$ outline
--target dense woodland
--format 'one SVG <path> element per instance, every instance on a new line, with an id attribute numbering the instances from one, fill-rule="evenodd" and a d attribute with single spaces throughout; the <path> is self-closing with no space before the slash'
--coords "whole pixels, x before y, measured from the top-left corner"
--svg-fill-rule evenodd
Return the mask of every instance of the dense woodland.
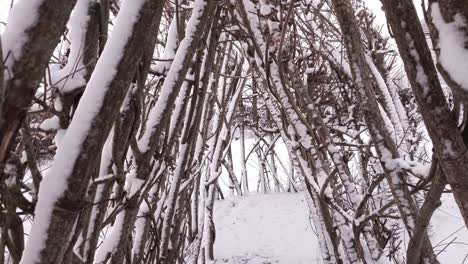
<path id="1" fill-rule="evenodd" d="M 213 220 L 213 204 L 227 195 L 247 195 L 253 192 L 301 192 L 305 195 L 318 239 L 323 263 L 396 263 L 400 264 L 439 263 L 428 235 L 432 214 L 441 203 L 442 193 L 452 194 L 468 227 L 468 2 L 464 0 L 428 0 L 417 6 L 410 0 L 380 0 L 386 18 L 377 18 L 367 6 L 370 0 L 173 0 L 14 0 L 0 41 L 0 264 L 66 263 L 81 264 L 114 263 L 204 264 L 213 261 L 216 224 Z M 250 186 L 247 159 L 256 159 L 258 166 L 258 185 Z M 228 194 L 217 181 L 225 172 L 229 180 Z M 233 153 L 231 145 L 235 140 L 240 142 L 242 151 Z M 286 145 L 287 154 L 275 152 L 277 143 Z M 247 139 L 256 141 L 252 149 L 243 148 Z M 277 173 L 281 168 L 287 171 L 286 181 Z M 233 163 L 233 155 L 240 155 L 243 162 Z M 423 10 L 424 20 L 419 19 L 416 9 Z M 233 167 L 241 167 L 241 174 L 236 176 Z M 290 158 L 279 159 L 279 153 Z"/>

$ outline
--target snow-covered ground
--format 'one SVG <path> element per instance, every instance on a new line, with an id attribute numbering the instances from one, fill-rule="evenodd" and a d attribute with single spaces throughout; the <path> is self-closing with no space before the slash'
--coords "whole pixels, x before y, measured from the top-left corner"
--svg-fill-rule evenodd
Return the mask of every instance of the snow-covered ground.
<path id="1" fill-rule="evenodd" d="M 306 263 L 320 263 L 320 254 L 311 222 L 309 221 L 307 205 L 303 194 L 274 194 L 270 195 L 251 195 L 244 198 L 234 197 L 224 201 L 218 201 L 215 210 L 215 222 L 216 230 L 215 251 L 216 263 L 223 263 L 229 260 L 229 263 L 247 263 L 251 264 L 270 263 L 295 263 L 299 264 Z"/>
<path id="2" fill-rule="evenodd" d="M 452 195 L 452 194 L 443 196 L 443 205 L 435 212 L 431 222 L 432 226 L 430 229 L 429 233 L 435 249 L 436 253 L 440 253 L 439 258 L 442 264 L 468 264 L 468 230 L 464 223 L 461 215 Z"/>
<path id="3" fill-rule="evenodd" d="M 215 209 L 215 223 L 216 229 L 215 252 L 216 264 L 224 263 L 235 264 L 265 264 L 269 263 L 288 264 L 306 264 L 321 263 L 317 240 L 312 223 L 309 219 L 307 206 L 303 193 L 292 194 L 251 195 L 246 197 L 232 197 L 222 201 L 217 201 Z M 460 264 L 468 263 L 468 231 L 464 225 L 455 203 L 448 194 L 444 199 L 444 205 L 437 210 L 433 218 L 430 234 L 437 253 L 442 264 Z M 445 248 L 450 241 L 452 243 Z"/>

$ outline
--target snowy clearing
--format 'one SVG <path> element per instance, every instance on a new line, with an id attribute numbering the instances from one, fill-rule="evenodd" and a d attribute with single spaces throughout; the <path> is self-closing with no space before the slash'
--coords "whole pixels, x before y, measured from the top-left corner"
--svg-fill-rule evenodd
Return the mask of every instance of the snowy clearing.
<path id="1" fill-rule="evenodd" d="M 257 194 L 244 197 L 230 197 L 225 200 L 217 201 L 214 212 L 215 216 L 216 237 L 215 244 L 215 263 L 242 264 L 307 264 L 322 263 L 313 224 L 309 221 L 308 210 L 304 195 L 300 193 L 293 194 L 277 194 L 263 195 Z M 464 259 L 468 254 L 468 231 L 464 226 L 463 221 L 454 201 L 447 195 L 442 206 L 434 214 L 431 231 L 431 238 L 440 256 L 441 264 L 462 264 Z"/>

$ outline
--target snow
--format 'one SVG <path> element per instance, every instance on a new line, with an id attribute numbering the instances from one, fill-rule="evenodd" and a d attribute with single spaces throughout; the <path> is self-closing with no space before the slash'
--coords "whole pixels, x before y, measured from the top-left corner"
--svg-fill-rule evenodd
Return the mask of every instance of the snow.
<path id="1" fill-rule="evenodd" d="M 135 233 L 132 250 L 132 256 L 135 256 L 142 245 L 143 244 L 141 244 L 145 229 L 145 224 L 147 220 L 148 222 L 147 215 L 150 211 L 147 202 L 142 202 L 140 206 L 136 221 L 135 222 Z M 152 197 L 152 199 L 157 199 L 153 197 L 155 192 L 156 191 L 154 187 L 153 187 L 150 192 L 149 197 Z"/>
<path id="2" fill-rule="evenodd" d="M 6 25 L 7 19 L 8 19 L 8 15 L 10 11 L 10 3 L 9 3 L 6 1 L 2 0 L 1 2 L 0 0 L 0 33 L 2 33 L 4 28 L 3 26 Z"/>
<path id="3" fill-rule="evenodd" d="M 96 252 L 96 256 L 94 262 L 94 263 L 98 264 L 99 263 L 104 263 L 108 255 L 112 253 L 116 248 L 120 239 L 125 217 L 125 210 L 124 210 L 118 214 L 116 218 L 115 222 L 111 229 L 109 234 L 107 234 L 106 239 L 104 239 L 102 244 L 98 249 Z"/>
<path id="4" fill-rule="evenodd" d="M 113 174 L 108 174 L 110 166 L 112 162 L 112 146 L 114 135 L 114 128 L 113 126 L 104 145 L 102 150 L 101 159 L 98 178 L 94 179 L 95 184 L 97 182 L 104 181 L 114 176 Z M 91 237 L 92 232 L 94 232 L 95 224 L 96 219 L 98 212 L 97 213 L 98 208 L 97 204 L 101 202 L 104 188 L 104 184 L 101 183 L 97 185 L 96 189 L 96 193 L 94 199 L 94 205 L 91 210 L 88 230 L 86 236 L 87 238 Z M 89 240 L 86 240 L 84 246 L 84 252 L 88 252 L 90 244 Z M 86 253 L 84 256 L 85 260 L 87 260 L 88 256 Z M 76 245 L 80 245 L 78 242 Z"/>
<path id="5" fill-rule="evenodd" d="M 273 10 L 273 6 L 270 4 L 262 4 L 260 7 L 260 14 L 264 16 L 266 16 L 270 15 Z"/>
<path id="6" fill-rule="evenodd" d="M 54 116 L 45 120 L 40 124 L 39 128 L 45 131 L 54 131 L 59 129 L 60 127 L 59 122 L 59 118 L 58 116 Z"/>
<path id="7" fill-rule="evenodd" d="M 172 138 L 174 133 L 176 129 L 177 122 L 183 113 L 183 110 L 188 109 L 188 103 L 186 104 L 183 103 L 188 99 L 189 88 L 188 90 L 189 86 L 188 82 L 184 82 L 182 85 L 178 95 L 175 102 L 175 108 L 171 117 L 169 129 L 169 138 Z"/>
<path id="8" fill-rule="evenodd" d="M 377 83 L 377 86 L 380 90 L 383 97 L 382 99 L 384 104 L 385 109 L 392 126 L 391 127 L 390 131 L 394 130 L 396 138 L 396 142 L 400 142 L 404 143 L 404 133 L 401 120 L 400 119 L 396 107 L 394 103 L 391 95 L 388 88 L 387 84 L 378 70 L 376 66 L 372 60 L 370 56 L 366 55 L 366 61 L 369 66 L 372 73 Z"/>
<path id="9" fill-rule="evenodd" d="M 86 69 L 83 63 L 83 53 L 85 49 L 85 43 L 86 27 L 89 20 L 88 10 L 93 1 L 94 0 L 78 0 L 76 5 L 71 14 L 71 16 L 67 26 L 69 28 L 69 32 L 67 36 L 70 42 L 70 54 L 67 63 L 64 68 L 57 71 L 51 71 L 51 83 L 58 87 L 58 88 L 62 93 L 69 92 L 77 88 L 85 86 L 86 82 L 84 76 L 86 73 Z"/>
<path id="10" fill-rule="evenodd" d="M 438 3 L 434 3 L 431 5 L 432 11 L 431 13 L 433 22 L 439 32 L 439 46 L 440 52 L 439 61 L 446 71 L 450 74 L 451 78 L 461 86 L 464 90 L 468 91 L 468 78 L 467 74 L 468 64 L 468 49 L 466 49 L 465 44 L 468 40 L 465 34 L 464 28 L 467 26 L 467 21 L 465 21 L 460 14 L 454 16 L 454 22 L 446 23 L 442 17 Z"/>
<path id="11" fill-rule="evenodd" d="M 67 130 L 65 129 L 58 129 L 56 132 L 56 134 L 54 138 L 54 142 L 57 148 L 59 147 L 65 135 Z"/>
<path id="12" fill-rule="evenodd" d="M 308 209 L 304 194 L 275 194 L 273 195 L 253 195 L 243 198 L 235 197 L 225 201 L 216 202 L 214 212 L 214 221 L 216 229 L 216 238 L 214 248 L 216 263 L 244 263 L 255 264 L 266 263 L 303 264 L 321 263 L 320 252 L 313 226 L 307 214 Z"/>
<path id="13" fill-rule="evenodd" d="M 2 43 L 3 56 L 8 58 L 5 63 L 8 68 L 12 67 L 13 62 L 21 57 L 22 53 L 22 48 L 26 43 L 28 41 L 27 30 L 35 24 L 38 18 L 38 10 L 45 0 L 23 0 L 21 1 L 16 1 L 8 17 L 7 26 L 1 37 Z M 8 74 L 5 75 L 8 79 Z"/>
<path id="14" fill-rule="evenodd" d="M 201 0 L 198 0 L 193 3 L 193 8 L 192 15 L 187 23 L 186 34 L 184 38 L 181 42 L 178 51 L 175 56 L 166 78 L 161 88 L 160 94 L 155 106 L 150 111 L 147 129 L 140 140 L 138 142 L 138 146 L 141 152 L 143 153 L 149 150 L 151 137 L 152 137 L 164 115 L 164 112 L 167 111 L 169 95 L 171 94 L 173 90 L 180 73 L 184 66 L 183 64 L 188 52 L 189 47 L 191 46 L 199 23 L 202 15 L 205 8 L 206 2 Z"/>
<path id="15" fill-rule="evenodd" d="M 102 106 L 104 97 L 111 81 L 116 73 L 118 64 L 128 39 L 131 35 L 134 24 L 138 17 L 140 8 L 143 6 L 144 0 L 127 0 L 123 4 L 115 23 L 115 27 L 104 50 L 102 55 L 96 66 L 95 70 L 82 97 L 74 117 L 58 149 L 52 166 L 40 185 L 48 187 L 39 190 L 38 201 L 35 212 L 35 218 L 28 243 L 24 252 L 21 262 L 23 264 L 35 263 L 40 259 L 39 255 L 45 244 L 46 234 L 54 205 L 62 196 L 67 188 L 67 179 L 71 175 L 75 162 L 78 158 L 81 150 L 81 147 L 91 127 L 94 118 Z"/>
<path id="16" fill-rule="evenodd" d="M 426 177 L 430 174 L 431 163 L 425 163 L 425 164 L 414 161 L 409 160 L 405 160 L 401 158 L 399 158 L 393 159 L 389 158 L 385 160 L 385 165 L 386 169 L 390 171 L 397 170 L 401 170 L 401 169 L 409 171 L 416 175 L 424 177 Z"/>
<path id="17" fill-rule="evenodd" d="M 428 77 L 424 71 L 423 67 L 422 67 L 419 55 L 415 47 L 414 42 L 412 38 L 409 33 L 406 33 L 405 37 L 408 42 L 408 45 L 410 49 L 410 53 L 414 60 L 416 64 L 416 82 L 420 85 L 423 90 L 423 94 L 425 97 L 428 96 L 429 92 L 429 84 Z"/>
<path id="18" fill-rule="evenodd" d="M 161 74 L 165 73 L 170 67 L 173 59 L 174 59 L 175 55 L 175 51 L 177 50 L 178 36 L 177 27 L 177 19 L 174 18 L 171 22 L 171 23 L 168 30 L 168 34 L 164 51 L 160 59 L 162 61 L 158 61 L 154 68 L 155 71 Z"/>
<path id="19" fill-rule="evenodd" d="M 136 172 L 136 168 L 135 170 L 132 170 L 129 175 L 127 175 L 125 183 L 125 189 L 127 193 L 127 197 L 130 198 L 134 196 L 135 194 L 141 190 L 143 185 L 145 182 L 144 180 L 137 178 Z"/>
<path id="20" fill-rule="evenodd" d="M 223 158 L 221 153 L 224 147 L 222 142 L 225 142 L 228 134 L 228 128 L 224 122 L 220 131 L 217 142 L 213 136 L 212 144 L 216 143 L 216 147 L 212 146 L 214 150 L 212 155 L 214 159 L 212 162 L 210 170 L 211 175 L 208 181 L 207 185 L 211 183 L 217 179 L 220 173 L 217 171 L 221 168 L 220 163 L 220 158 Z M 238 99 L 238 98 L 242 91 L 242 87 L 239 87 L 233 96 L 228 109 L 225 120 L 228 122 L 231 122 Z M 215 129 L 215 127 L 212 128 Z"/>
<path id="21" fill-rule="evenodd" d="M 232 197 L 216 203 L 214 221 L 216 228 L 215 253 L 216 263 L 282 263 L 287 264 L 322 263 L 319 237 L 323 236 L 312 223 L 320 223 L 319 212 L 309 215 L 316 208 L 309 208 L 307 203 L 312 201 L 302 193 L 259 195 L 250 194 L 244 197 Z M 54 203 L 62 196 L 67 186 L 67 180 L 80 153 L 81 147 L 92 124 L 93 119 L 101 107 L 110 82 L 116 73 L 116 66 L 121 58 L 115 54 L 121 54 L 144 0 L 125 0 L 115 24 L 115 29 L 89 83 L 69 130 L 60 130 L 56 139 L 59 145 L 55 161 L 44 179 L 39 197 L 39 202 L 36 209 L 36 217 L 22 263 L 34 263 L 39 260 L 39 254 L 45 243 L 45 235 Z M 461 263 L 468 255 L 468 232 L 459 213 L 458 208 L 450 195 L 444 195 L 444 205 L 436 211 L 429 233 L 442 263 Z M 171 24 L 164 59 L 174 59 L 156 106 L 151 111 L 149 128 L 139 143 L 140 148 L 145 152 L 153 131 L 168 108 L 166 99 L 173 87 L 186 53 L 186 48 L 193 33 L 194 20 L 203 8 L 202 1 L 194 1 L 194 13 L 179 52 L 175 54 L 177 39 L 174 20 Z M 88 18 L 84 13 L 85 7 L 92 0 L 79 0 L 70 22 L 72 46 L 69 62 L 63 70 L 64 76 L 83 65 L 79 57 L 80 49 L 74 49 L 76 43 L 80 43 L 84 25 Z M 107 254 L 114 251 L 121 235 L 125 217 L 125 210 L 118 215 L 110 232 L 97 252 L 96 263 L 103 261 Z M 385 147 L 382 151 L 382 158 L 388 170 L 410 170 L 424 176 L 428 174 L 429 166 L 399 158 L 394 160 L 391 154 Z M 307 133 L 309 129 L 291 109 L 284 91 L 278 90 L 294 122 L 287 130 L 292 135 L 299 135 L 299 142 L 306 148 L 311 148 L 312 154 L 316 153 Z M 7 32 L 5 36 L 11 40 L 4 48 L 14 51 L 25 39 L 24 29 L 34 22 L 34 14 L 32 10 L 32 15 Z M 353 240 L 345 220 L 352 221 L 352 211 L 333 212 L 346 245 Z M 441 49 L 450 48 L 459 41 L 455 29 L 462 21 L 446 24 L 439 13 L 438 27 L 441 32 L 448 32 L 453 43 L 441 43 Z M 107 169 L 111 161 L 111 133 L 104 147 L 98 181 L 108 179 L 114 175 L 108 175 Z M 129 174 L 125 185 L 128 195 L 132 196 L 142 188 L 144 181 L 138 179 L 134 169 Z M 413 44 L 411 52 L 418 64 L 418 80 L 423 86 L 427 87 L 427 78 L 422 68 Z M 318 184 L 312 180 L 313 191 L 318 192 L 326 177 L 324 169 L 328 166 L 319 162 Z M 275 148 L 283 161 L 289 158 L 286 145 L 298 144 L 296 141 L 278 143 Z M 44 130 L 54 130 L 59 128 L 57 116 L 44 121 L 39 127 Z M 259 23 L 248 13 L 249 18 L 262 49 L 266 48 L 261 36 Z M 34 10 L 34 4 L 39 5 L 43 1 L 21 0 L 14 8 Z M 454 58 L 440 55 L 449 63 L 448 67 L 463 67 L 468 70 L 468 60 L 452 62 Z M 380 88 L 385 88 L 385 100 L 391 103 L 394 97 L 379 74 L 377 78 Z M 84 84 L 81 75 L 77 75 L 75 80 L 66 84 L 63 89 L 68 90 Z M 220 167 L 217 160 L 212 165 L 210 182 L 217 180 Z M 139 238 L 143 235 L 143 218 L 137 218 L 135 238 Z M 159 218 L 164 208 L 167 192 L 158 202 L 155 215 Z M 328 149 L 334 161 L 340 162 L 338 147 L 329 145 Z M 256 186 L 258 177 L 254 170 L 249 170 L 249 186 Z M 172 63 L 165 61 L 157 64 L 157 71 L 165 72 Z M 213 146 L 209 149 L 212 156 L 221 156 L 221 143 L 216 150 L 213 137 Z M 398 123 L 399 115 L 405 110 L 391 109 L 392 121 Z M 271 13 L 271 5 L 261 4 L 259 13 L 266 15 Z M 300 159 L 307 178 L 313 174 L 305 160 Z M 278 83 L 277 66 L 272 64 L 272 77 L 274 86 Z M 239 141 L 233 140 L 232 153 L 239 153 Z M 140 217 L 150 210 L 144 202 L 140 208 Z M 224 126 L 218 141 L 226 138 L 228 132 Z M 234 110 L 234 99 L 227 115 L 230 120 Z M 181 144 L 179 154 L 188 151 L 186 144 Z M 461 84 L 466 80 L 458 72 L 454 71 L 455 77 L 460 77 Z M 228 178 L 223 172 L 219 179 L 221 183 Z M 234 154 L 234 164 L 239 164 L 240 157 Z M 256 143 L 248 138 L 247 149 Z M 240 166 L 234 166 L 235 174 L 240 175 Z M 328 187 L 324 193 L 334 199 Z M 129 95 L 120 110 L 126 109 Z M 182 95 L 187 88 L 186 84 L 179 90 Z M 182 104 L 178 103 L 174 112 L 178 113 Z M 141 241 L 137 239 L 133 242 L 136 249 Z M 370 64 L 373 74 L 377 72 L 374 64 Z M 253 8 L 252 3 L 245 1 L 247 7 Z M 358 201 L 359 196 L 350 196 L 352 200 Z M 451 146 L 448 141 L 446 148 L 450 153 Z M 260 64 L 263 59 L 256 53 L 257 58 Z M 349 74 L 349 65 L 343 66 Z M 280 180 L 288 181 L 282 174 Z M 308 68 L 305 73 L 309 73 L 314 69 Z M 235 98 L 242 92 L 239 88 Z M 248 165 L 252 167 L 251 162 L 255 159 L 250 159 Z M 10 43 L 15 37 L 18 42 Z M 444 246 L 453 241 L 449 248 Z M 197 144 L 197 149 L 204 147 Z M 98 188 L 97 202 L 100 193 Z M 177 174 L 181 170 L 178 165 Z M 58 74 L 55 78 L 61 79 Z"/>
<path id="22" fill-rule="evenodd" d="M 432 219 L 430 228 L 428 232 L 436 253 L 440 252 L 439 259 L 442 264 L 462 264 L 464 259 L 468 256 L 468 230 L 464 224 L 457 205 L 451 194 L 447 194 L 442 197 L 442 206 L 436 210 Z M 445 249 L 443 248 L 453 240 L 453 243 Z"/>
<path id="23" fill-rule="evenodd" d="M 93 179 L 94 182 L 101 183 L 109 180 L 114 178 L 115 176 L 112 174 L 107 174 L 109 175 L 100 176 L 97 178 Z"/>
<path id="24" fill-rule="evenodd" d="M 215 203 L 214 216 L 214 221 L 216 229 L 216 236 L 214 248 L 215 256 L 215 263 L 242 264 L 253 264 L 274 263 L 283 264 L 322 263 L 315 227 L 311 224 L 306 199 L 303 193 L 286 194 L 254 195 L 243 197 L 232 197 Z M 439 258 L 441 264 L 456 264 L 461 263 L 468 253 L 468 231 L 464 225 L 456 204 L 449 193 L 443 196 L 443 205 L 434 214 L 429 231 L 430 236 Z M 455 238 L 451 245 L 444 250 L 444 246 Z"/>

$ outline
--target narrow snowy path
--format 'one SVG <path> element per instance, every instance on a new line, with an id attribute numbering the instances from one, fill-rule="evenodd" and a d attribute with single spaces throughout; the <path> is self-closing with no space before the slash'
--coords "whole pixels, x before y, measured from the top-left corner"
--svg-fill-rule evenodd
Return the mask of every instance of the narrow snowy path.
<path id="1" fill-rule="evenodd" d="M 242 263 L 255 264 L 278 263 L 283 264 L 306 264 L 321 263 L 316 236 L 308 216 L 307 205 L 303 194 L 274 194 L 272 195 L 252 195 L 245 198 L 232 198 L 226 201 L 219 201 L 216 206 L 215 211 L 216 238 L 215 245 L 215 251 L 216 263 L 244 264 Z"/>
<path id="2" fill-rule="evenodd" d="M 215 252 L 216 264 L 226 263 L 231 264 L 310 264 L 321 263 L 321 259 L 314 228 L 309 219 L 307 205 L 303 194 L 273 194 L 269 195 L 252 195 L 240 198 L 235 197 L 222 201 L 217 201 L 215 209 L 215 220 L 216 229 Z M 445 196 L 443 205 L 435 212 L 429 233 L 442 264 L 468 264 L 468 231 L 465 227 L 456 205 L 450 196 Z"/>

